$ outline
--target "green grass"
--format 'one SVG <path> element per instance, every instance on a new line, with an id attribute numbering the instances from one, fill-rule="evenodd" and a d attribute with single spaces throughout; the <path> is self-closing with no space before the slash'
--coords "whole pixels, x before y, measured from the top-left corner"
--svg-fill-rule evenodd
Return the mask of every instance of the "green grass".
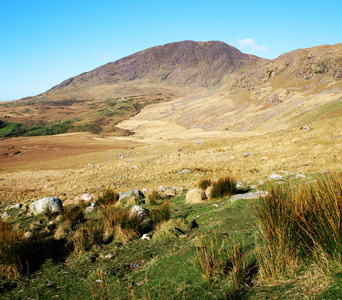
<path id="1" fill-rule="evenodd" d="M 198 204 L 187 205 L 183 194 L 157 205 L 143 205 L 151 210 L 151 226 L 143 227 L 128 218 L 128 210 L 108 204 L 108 208 L 83 216 L 79 209 L 69 208 L 61 220 L 53 220 L 57 227 L 69 220 L 73 223 L 66 235 L 60 242 L 64 242 L 64 249 L 69 249 L 63 259 L 55 259 L 53 253 L 45 258 L 34 271 L 20 273 L 20 279 L 0 279 L 0 299 L 51 299 L 58 296 L 59 299 L 278 299 L 316 298 L 321 299 L 333 299 L 339 295 L 341 284 L 339 231 L 333 232 L 337 205 L 327 206 L 323 199 L 337 200 L 341 191 L 340 179 L 334 174 L 323 178 L 313 186 L 304 185 L 293 191 L 287 186 L 270 186 L 272 196 L 254 201 L 241 199 L 230 204 L 229 195 Z M 44 233 L 49 220 L 35 216 L 25 218 L 12 216 L 8 221 L 19 225 L 21 231 L 27 230 L 32 223 L 37 224 L 36 233 Z M 277 267 L 279 278 L 264 271 L 271 259 L 263 260 L 270 252 L 283 267 Z M 307 209 L 300 211 L 296 205 L 303 195 L 310 195 Z M 142 229 L 152 235 L 152 240 L 141 240 Z M 113 229 L 113 238 L 104 240 L 104 230 Z M 163 236 L 160 231 L 165 229 L 163 225 L 168 224 L 172 234 Z M 316 232 L 328 232 L 322 243 L 319 238 L 325 236 Z M 47 239 L 55 234 L 53 228 L 50 233 L 45 233 Z M 114 256 L 110 259 L 100 258 L 110 253 Z M 309 210 L 315 202 L 314 216 Z M 296 212 L 301 212 L 295 220 Z M 289 272 L 291 265 L 296 267 Z M 137 232 L 129 236 L 128 232 Z M 324 243 L 330 246 L 324 249 Z M 317 227 L 318 217 L 321 222 Z M 118 225 L 122 230 L 116 231 Z M 324 261 L 325 268 L 320 267 Z M 313 203 L 313 197 L 318 199 Z M 319 206 L 322 201 L 325 206 Z"/>

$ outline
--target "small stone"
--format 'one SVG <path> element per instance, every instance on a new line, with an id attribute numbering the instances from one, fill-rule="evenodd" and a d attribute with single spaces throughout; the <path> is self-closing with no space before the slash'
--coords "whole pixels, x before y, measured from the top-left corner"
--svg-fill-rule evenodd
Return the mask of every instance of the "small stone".
<path id="1" fill-rule="evenodd" d="M 141 239 L 144 240 L 150 240 L 151 239 L 150 235 L 146 234 L 144 234 Z"/>
<path id="2" fill-rule="evenodd" d="M 244 159 L 245 158 L 253 154 L 254 153 L 245 153 L 244 155 Z"/>
<path id="3" fill-rule="evenodd" d="M 296 171 L 295 176 L 296 179 L 301 178 L 306 178 L 307 176 L 303 174 L 300 174 L 298 171 L 297 173 Z"/>
<path id="4" fill-rule="evenodd" d="M 5 218 L 9 216 L 10 214 L 6 212 L 4 212 L 1 217 L 1 218 Z"/>
<path id="5" fill-rule="evenodd" d="M 310 127 L 306 126 L 302 126 L 300 129 L 303 131 L 306 131 L 310 130 Z"/>
<path id="6" fill-rule="evenodd" d="M 189 169 L 184 169 L 180 171 L 176 174 L 184 174 L 189 173 L 192 171 Z"/>
<path id="7" fill-rule="evenodd" d="M 22 205 L 23 204 L 17 203 L 19 204 L 12 205 L 7 208 L 9 209 L 21 209 Z"/>
<path id="8" fill-rule="evenodd" d="M 50 185 L 44 185 L 44 188 L 49 188 L 53 186 Z"/>
<path id="9" fill-rule="evenodd" d="M 106 255 L 105 254 L 104 258 L 109 259 L 110 259 L 114 258 L 114 254 L 110 253 Z"/>
<path id="10" fill-rule="evenodd" d="M 29 239 L 33 237 L 33 233 L 30 231 L 28 231 L 24 233 L 24 237 L 27 239 Z"/>

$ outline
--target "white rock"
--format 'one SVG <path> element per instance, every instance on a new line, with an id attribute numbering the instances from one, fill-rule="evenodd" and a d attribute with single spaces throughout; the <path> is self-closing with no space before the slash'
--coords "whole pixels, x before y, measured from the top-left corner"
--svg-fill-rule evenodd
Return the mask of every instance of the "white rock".
<path id="1" fill-rule="evenodd" d="M 35 215 L 42 213 L 48 210 L 51 212 L 55 213 L 59 213 L 64 210 L 63 209 L 63 204 L 61 200 L 59 198 L 50 196 L 48 197 L 37 200 L 29 205 L 29 211 Z"/>
<path id="2" fill-rule="evenodd" d="M 268 178 L 274 180 L 282 180 L 283 178 L 283 177 L 275 172 L 276 173 L 272 173 Z"/>
<path id="3" fill-rule="evenodd" d="M 301 174 L 298 172 L 295 173 L 295 178 L 298 178 L 296 179 L 301 178 L 306 178 L 307 176 L 303 174 Z"/>
<path id="4" fill-rule="evenodd" d="M 79 198 L 80 200 L 89 201 L 93 201 L 93 197 L 89 194 L 86 193 L 82 194 L 81 194 Z"/>
<path id="5" fill-rule="evenodd" d="M 12 205 L 7 208 L 9 209 L 20 209 L 22 206 L 22 204 L 18 203 L 19 204 Z"/>
<path id="6" fill-rule="evenodd" d="M 150 240 L 151 239 L 150 235 L 146 234 L 144 234 L 141 239 L 144 240 Z"/>
<path id="7" fill-rule="evenodd" d="M 8 217 L 10 214 L 6 212 L 4 212 L 1 217 L 2 218 Z"/>
<path id="8" fill-rule="evenodd" d="M 111 253 L 108 254 L 103 257 L 107 259 L 111 259 L 115 256 Z"/>
<path id="9" fill-rule="evenodd" d="M 176 174 L 184 174 L 189 173 L 192 171 L 189 169 L 184 169 L 180 171 Z"/>

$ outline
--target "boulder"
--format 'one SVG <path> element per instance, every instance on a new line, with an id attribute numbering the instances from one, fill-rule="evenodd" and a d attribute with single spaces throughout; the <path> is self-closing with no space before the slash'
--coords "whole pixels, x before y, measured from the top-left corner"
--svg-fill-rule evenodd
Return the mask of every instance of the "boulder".
<path id="1" fill-rule="evenodd" d="M 125 198 L 128 197 L 128 198 L 132 196 L 134 196 L 138 198 L 142 199 L 146 198 L 144 194 L 140 190 L 136 189 L 131 189 L 133 190 L 130 190 L 124 193 L 121 193 L 118 201 L 120 201 Z"/>
<path id="2" fill-rule="evenodd" d="M 144 218 L 149 215 L 149 210 L 140 206 L 136 205 L 131 208 L 130 217 L 138 217 L 143 219 Z"/>
<path id="3" fill-rule="evenodd" d="M 189 190 L 186 195 L 186 203 L 189 204 L 196 203 L 200 203 L 206 200 L 207 200 L 206 192 L 202 189 L 196 188 Z"/>
<path id="4" fill-rule="evenodd" d="M 35 215 L 42 213 L 48 210 L 51 212 L 55 213 L 59 213 L 63 211 L 63 204 L 61 200 L 59 198 L 50 196 L 48 197 L 37 200 L 29 205 L 29 211 Z"/>

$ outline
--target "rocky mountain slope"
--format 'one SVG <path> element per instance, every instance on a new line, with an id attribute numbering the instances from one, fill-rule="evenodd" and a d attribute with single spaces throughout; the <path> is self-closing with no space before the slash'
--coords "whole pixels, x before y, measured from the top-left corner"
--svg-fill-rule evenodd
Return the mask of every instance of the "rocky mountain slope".
<path id="1" fill-rule="evenodd" d="M 189 41 L 184 41 L 153 47 L 139 52 L 114 62 L 112 62 L 88 72 L 75 77 L 70 78 L 48 91 L 48 95 L 62 89 L 69 88 L 81 89 L 85 87 L 104 84 L 117 84 L 123 82 L 130 82 L 141 79 L 146 79 L 151 83 L 157 84 L 161 82 L 165 82 L 171 85 L 190 85 L 206 87 L 215 85 L 221 81 L 226 75 L 234 72 L 245 66 L 253 65 L 260 61 L 267 61 L 252 55 L 245 54 L 233 47 L 218 41 L 201 42 Z"/>

